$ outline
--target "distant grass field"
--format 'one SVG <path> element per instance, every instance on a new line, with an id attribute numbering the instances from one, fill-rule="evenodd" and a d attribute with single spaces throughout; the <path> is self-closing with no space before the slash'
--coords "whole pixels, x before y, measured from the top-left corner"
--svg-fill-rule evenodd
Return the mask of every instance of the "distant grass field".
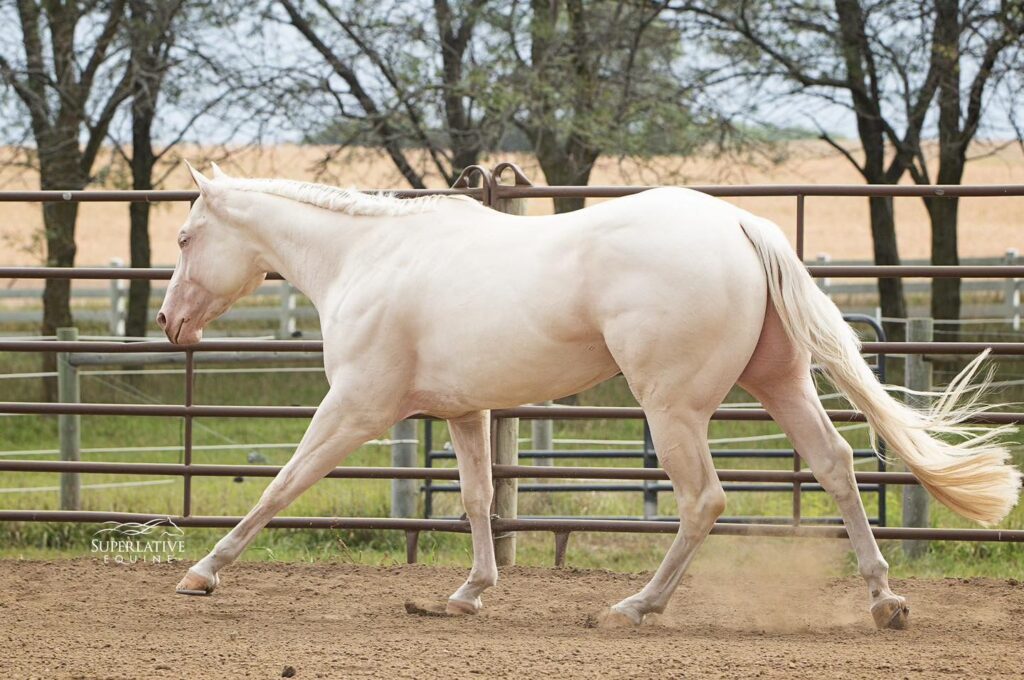
<path id="1" fill-rule="evenodd" d="M 329 560 L 387 563 L 404 559 L 404 538 L 401 533 L 337 531 L 264 530 L 244 559 Z M 196 384 L 196 403 L 258 405 L 316 405 L 328 387 L 321 373 L 309 370 L 299 373 L 199 373 Z M 1024 577 L 1024 545 L 951 543 L 933 543 L 926 557 L 907 563 L 895 543 L 884 548 L 901 575 L 980 575 Z M 82 475 L 83 485 L 151 481 L 159 485 L 110 489 L 83 489 L 83 509 L 176 514 L 181 512 L 183 491 L 181 479 L 122 475 Z M 294 516 L 388 516 L 389 481 L 323 480 L 301 497 L 283 514 Z M 569 563 L 574 566 L 634 570 L 653 569 L 663 554 L 670 537 L 575 534 L 570 542 Z M 82 418 L 82 449 L 182 445 L 183 423 L 177 418 L 87 416 Z M 182 403 L 182 374 L 91 375 L 83 368 L 82 401 L 121 403 Z M 94 526 L 0 523 L 0 555 L 25 557 L 87 554 Z M 303 419 L 204 418 L 195 420 L 195 445 L 297 443 L 308 422 Z M 520 515 L 642 515 L 642 495 L 638 492 L 521 493 Z M 194 478 L 192 513 L 242 515 L 255 503 L 269 479 Z M 57 417 L 0 416 L 0 451 L 54 449 L 58 447 Z M 555 438 L 642 439 L 639 421 L 563 421 L 555 425 Z M 462 535 L 422 534 L 421 559 L 431 564 L 465 564 L 470 558 L 468 539 Z M 791 494 L 730 492 L 728 515 L 789 515 Z M 0 492 L 0 509 L 58 509 L 58 493 L 42 490 L 30 492 Z M 579 396 L 577 404 L 630 405 L 636 404 L 620 376 Z M 780 433 L 773 423 L 714 421 L 708 433 L 712 439 L 752 437 Z M 551 564 L 553 544 L 550 534 L 519 534 L 520 561 L 525 564 Z M 0 490 L 59 486 L 58 473 L 0 473 Z M 83 461 L 180 462 L 180 451 L 133 453 L 83 453 Z M 39 399 L 38 379 L 4 379 L 0 383 L 3 401 L 30 401 Z M 220 530 L 188 529 L 187 557 L 198 558 L 224 533 Z M 388 447 L 365 446 L 349 457 L 345 465 L 386 466 L 391 459 Z M 247 464 L 248 448 L 233 451 L 199 450 L 194 453 L 195 463 Z M 803 516 L 836 516 L 836 508 L 824 493 L 803 493 Z M 0 375 L 38 370 L 38 356 L 0 354 Z M 790 460 L 717 460 L 719 468 L 790 468 Z M 435 515 L 459 515 L 462 509 L 456 493 L 435 495 Z M 963 528 L 971 525 L 933 502 L 932 525 Z M 889 524 L 900 524 L 901 489 L 893 486 L 887 494 Z M 781 448 L 790 446 L 785 439 L 722 445 L 712 447 Z M 843 433 L 855 448 L 868 447 L 867 429 L 857 426 Z M 284 464 L 292 449 L 258 449 L 268 464 Z M 561 461 L 574 465 L 639 466 L 641 461 Z M 1024 401 L 1024 388 L 1004 389 L 994 397 L 1002 401 Z M 1002 527 L 1024 529 L 1024 511 L 1018 507 Z M 1017 377 L 1018 363 L 1002 362 L 997 380 Z M 659 514 L 675 515 L 672 495 L 660 494 Z M 445 426 L 434 425 L 436 449 L 448 440 Z M 877 495 L 863 494 L 869 515 L 877 512 Z M 746 402 L 752 399 L 737 388 L 728 401 Z M 710 550 L 736 539 L 712 537 Z M 237 365 L 200 364 L 200 368 L 241 368 Z M 860 461 L 859 469 L 874 469 L 874 460 Z M 522 423 L 521 437 L 529 437 L 529 423 Z M 846 404 L 834 399 L 826 405 L 840 409 Z M 821 393 L 833 391 L 822 384 Z"/>
<path id="2" fill-rule="evenodd" d="M 602 157 L 597 162 L 590 181 L 591 185 L 824 184 L 863 184 L 863 179 L 852 166 L 821 141 L 794 141 L 775 149 L 771 158 L 739 159 L 731 156 L 659 157 L 641 159 Z M 280 177 L 368 189 L 404 187 L 403 180 L 383 151 L 356 148 L 335 157 L 325 167 L 320 163 L 328 149 L 315 146 L 281 145 L 228 150 L 228 157 L 217 161 L 228 173 L 253 177 Z M 806 199 L 806 251 L 810 259 L 825 251 L 835 259 L 872 259 L 867 198 L 813 197 Z M 1024 249 L 1019 218 L 1024 199 L 1018 197 L 965 198 L 960 201 L 959 252 L 962 257 L 1002 257 L 1008 248 Z M 78 264 L 105 265 L 114 257 L 129 260 L 128 206 L 116 203 L 88 203 L 81 206 L 78 223 Z M 38 238 L 42 226 L 40 206 L 28 203 L 10 203 L 0 213 L 0 246 L 6 266 L 38 264 L 44 260 Z M 1017 145 L 979 144 L 971 149 L 975 160 L 967 165 L 964 184 L 1024 184 L 1024 156 Z M 923 202 L 917 198 L 896 198 L 894 204 L 900 257 L 927 258 L 930 251 L 930 226 Z M 173 263 L 177 256 L 175 234 L 187 216 L 187 203 L 166 203 L 153 206 L 151 221 L 153 263 Z M 796 200 L 792 197 L 752 197 L 727 199 L 778 224 L 794 240 Z M 19 165 L 0 170 L 0 190 L 38 189 L 38 177 Z M 481 159 L 489 167 L 506 159 L 520 164 L 536 185 L 546 183 L 533 156 L 509 153 Z M 181 163 L 170 174 L 163 189 L 191 189 L 194 185 Z M 107 184 L 93 184 L 89 189 L 127 189 L 117 179 L 131 176 L 115 159 Z M 194 147 L 179 147 L 179 154 L 202 166 L 204 158 L 221 151 Z M 550 214 L 553 205 L 549 198 L 529 201 L 529 214 Z M 444 187 L 443 179 L 427 174 L 428 187 Z M 415 158 L 425 170 L 432 165 L 427 158 Z M 0 160 L 10 151 L 0 146 Z"/>

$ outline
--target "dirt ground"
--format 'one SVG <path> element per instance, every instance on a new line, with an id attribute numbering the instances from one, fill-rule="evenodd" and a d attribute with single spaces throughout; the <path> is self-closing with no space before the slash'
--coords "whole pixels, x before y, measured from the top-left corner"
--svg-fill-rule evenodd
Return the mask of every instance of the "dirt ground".
<path id="1" fill-rule="evenodd" d="M 824 579 L 785 586 L 781 595 L 732 574 L 686 576 L 668 611 L 658 621 L 634 630 L 604 630 L 587 627 L 591 617 L 608 603 L 639 589 L 646 575 L 519 567 L 503 570 L 501 582 L 485 599 L 485 612 L 476 617 L 439 618 L 408 615 L 403 604 L 410 598 L 441 598 L 461 582 L 463 570 L 423 566 L 378 567 L 325 564 L 240 563 L 224 573 L 220 590 L 211 597 L 186 597 L 173 594 L 182 564 L 115 566 L 92 558 L 68 561 L 0 561 L 0 639 L 4 677 L 186 678 L 280 677 L 290 665 L 296 678 L 617 677 L 831 678 L 890 677 L 1021 677 L 1024 662 L 1024 585 L 1006 580 L 895 580 L 893 588 L 909 598 L 913 625 L 906 631 L 876 631 L 866 610 L 866 595 L 858 578 Z"/>

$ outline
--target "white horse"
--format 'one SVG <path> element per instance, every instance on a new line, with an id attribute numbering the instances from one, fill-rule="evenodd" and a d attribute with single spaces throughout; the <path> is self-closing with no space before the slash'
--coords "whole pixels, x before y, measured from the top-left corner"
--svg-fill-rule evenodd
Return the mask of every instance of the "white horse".
<path id="1" fill-rule="evenodd" d="M 996 438 L 1003 430 L 964 427 L 963 418 L 983 409 L 969 383 L 983 357 L 974 360 L 927 412 L 916 412 L 889 396 L 859 354 L 858 341 L 831 301 L 819 291 L 776 225 L 717 199 L 681 188 L 661 188 L 563 215 L 526 218 L 498 213 L 464 197 L 402 199 L 293 181 L 230 178 L 214 166 L 212 180 L 189 167 L 201 192 L 177 238 L 181 254 L 157 321 L 172 343 L 198 343 L 204 327 L 276 270 L 310 298 L 319 313 L 324 337 L 324 363 L 330 387 L 295 453 L 249 513 L 179 582 L 178 593 L 209 594 L 219 583 L 218 571 L 234 561 L 267 522 L 365 442 L 405 417 L 423 413 L 448 420 L 457 458 L 464 506 L 471 527 L 474 559 L 469 577 L 447 601 L 451 615 L 479 612 L 482 592 L 497 581 L 490 522 L 492 491 L 488 410 L 565 397 L 622 372 L 647 415 L 659 460 L 673 484 L 680 520 L 679 533 L 653 578 L 640 592 L 612 606 L 601 619 L 605 625 L 637 625 L 649 613 L 663 611 L 692 557 L 727 504 L 706 442 L 709 418 L 737 382 L 763 403 L 839 506 L 870 593 L 872 614 L 878 627 L 904 627 L 909 609 L 887 584 L 888 567 L 873 537 L 855 482 L 851 449 L 825 415 L 811 378 L 812 357 L 866 416 L 871 426 L 936 498 L 965 517 L 987 524 L 999 522 L 1016 502 L 1021 476 Z"/>

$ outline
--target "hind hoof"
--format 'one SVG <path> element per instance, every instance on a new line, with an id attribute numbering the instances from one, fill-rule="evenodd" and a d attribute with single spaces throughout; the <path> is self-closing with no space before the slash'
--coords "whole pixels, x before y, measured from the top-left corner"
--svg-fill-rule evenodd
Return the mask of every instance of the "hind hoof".
<path id="1" fill-rule="evenodd" d="M 898 596 L 890 596 L 871 606 L 871 612 L 877 629 L 892 629 L 901 630 L 906 628 L 909 624 L 909 610 L 905 598 Z"/>
<path id="2" fill-rule="evenodd" d="M 184 595 L 205 596 L 212 593 L 219 583 L 219 577 L 215 575 L 211 578 L 203 576 L 190 569 L 176 587 L 176 593 Z"/>

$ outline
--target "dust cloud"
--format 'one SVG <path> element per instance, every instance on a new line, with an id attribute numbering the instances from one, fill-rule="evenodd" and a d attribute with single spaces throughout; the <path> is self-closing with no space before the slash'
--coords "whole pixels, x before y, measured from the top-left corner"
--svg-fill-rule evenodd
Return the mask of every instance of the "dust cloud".
<path id="1" fill-rule="evenodd" d="M 711 538 L 694 560 L 684 586 L 673 600 L 677 612 L 683 614 L 689 600 L 705 611 L 716 612 L 710 624 L 733 630 L 773 633 L 802 632 L 870 623 L 868 590 L 857 593 L 836 587 L 840 576 L 850 576 L 849 547 L 846 542 L 830 539 L 791 539 L 723 536 Z"/>

